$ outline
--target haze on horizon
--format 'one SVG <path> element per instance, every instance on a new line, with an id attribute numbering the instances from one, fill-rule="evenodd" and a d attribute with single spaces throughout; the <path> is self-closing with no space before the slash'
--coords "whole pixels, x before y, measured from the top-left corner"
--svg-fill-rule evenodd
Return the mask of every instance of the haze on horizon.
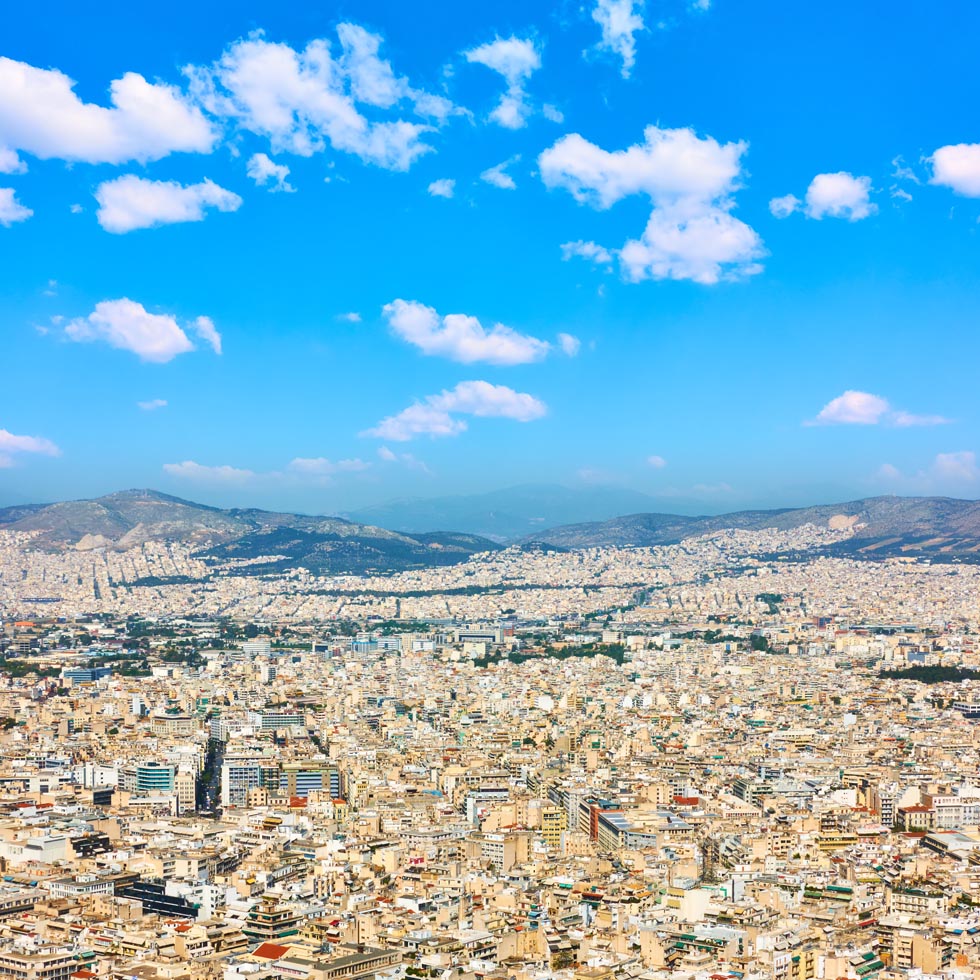
<path id="1" fill-rule="evenodd" d="M 807 10 L 769 0 L 590 0 L 577 7 L 503 0 L 492 9 L 431 4 L 423 21 L 416 9 L 382 0 L 312 9 L 298 3 L 171 4 L 164 18 L 150 8 L 78 10 L 63 1 L 10 11 L 0 50 L 0 235 L 4 384 L 0 405 L 0 505 L 93 497 L 129 487 L 149 487 L 206 504 L 318 513 L 355 512 L 401 498 L 432 498 L 554 483 L 608 502 L 646 493 L 652 510 L 691 514 L 827 503 L 884 494 L 980 497 L 976 384 L 980 150 L 974 46 L 980 10 L 962 3 L 927 11 L 900 4 L 888 16 L 832 0 L 816 22 Z"/>

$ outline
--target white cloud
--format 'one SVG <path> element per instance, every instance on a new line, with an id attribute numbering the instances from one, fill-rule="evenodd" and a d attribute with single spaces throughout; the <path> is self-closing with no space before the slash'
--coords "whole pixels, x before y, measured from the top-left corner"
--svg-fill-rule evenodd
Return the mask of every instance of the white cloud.
<path id="1" fill-rule="evenodd" d="M 684 207 L 664 207 L 653 210 L 641 240 L 627 242 L 620 251 L 620 259 L 627 278 L 634 283 L 648 278 L 659 279 L 691 280 L 708 285 L 716 283 L 721 279 L 734 279 L 759 273 L 762 268 L 756 260 L 764 254 L 759 237 L 755 231 L 723 208 L 711 206 L 703 210 L 699 207 L 690 212 Z"/>
<path id="2" fill-rule="evenodd" d="M 599 265 L 608 265 L 614 261 L 614 256 L 608 249 L 591 241 L 576 241 L 564 243 L 560 246 L 563 260 L 567 261 L 573 257 L 580 257 Z"/>
<path id="3" fill-rule="evenodd" d="M 33 210 L 24 206 L 17 201 L 14 189 L 0 187 L 0 225 L 8 227 L 15 223 L 27 220 L 34 214 Z"/>
<path id="4" fill-rule="evenodd" d="M 357 312 L 352 311 L 352 312 L 343 313 L 337 315 L 337 319 L 345 322 L 356 323 L 360 323 L 362 319 L 361 315 Z"/>
<path id="5" fill-rule="evenodd" d="M 782 219 L 788 217 L 800 208 L 802 202 L 794 194 L 788 194 L 783 196 L 771 199 L 769 203 L 769 209 L 772 215 L 778 219 Z"/>
<path id="6" fill-rule="evenodd" d="M 375 427 L 361 434 L 398 442 L 407 441 L 424 434 L 434 438 L 456 435 L 467 429 L 467 422 L 456 415 L 505 418 L 525 422 L 543 417 L 547 410 L 543 402 L 530 394 L 517 392 L 508 387 L 483 381 L 463 381 L 452 388 L 414 403 L 396 415 L 385 418 Z"/>
<path id="7" fill-rule="evenodd" d="M 840 424 L 850 424 L 873 425 L 881 421 L 890 408 L 888 401 L 881 397 L 869 393 L 852 390 L 848 390 L 841 395 L 831 400 L 818 414 L 811 424 L 821 425 Z"/>
<path id="8" fill-rule="evenodd" d="M 250 470 L 237 468 L 227 465 L 210 466 L 188 460 L 178 463 L 167 463 L 163 465 L 163 469 L 168 475 L 197 482 L 238 483 L 246 482 L 256 477 L 256 473 Z"/>
<path id="9" fill-rule="evenodd" d="M 20 174 L 26 172 L 27 168 L 26 163 L 23 162 L 15 151 L 0 145 L 0 173 L 5 174 Z"/>
<path id="10" fill-rule="evenodd" d="M 525 88 L 526 83 L 535 70 L 541 66 L 540 53 L 532 40 L 515 37 L 502 38 L 498 36 L 495 40 L 464 52 L 465 58 L 471 63 L 481 64 L 501 74 L 507 83 L 507 87 L 494 110 L 490 114 L 490 119 L 505 128 L 518 129 L 524 126 L 531 111 Z"/>
<path id="11" fill-rule="evenodd" d="M 890 420 L 892 424 L 898 427 L 934 426 L 937 425 L 949 424 L 951 420 L 943 416 L 932 414 L 915 414 L 900 410 L 893 412 Z"/>
<path id="12" fill-rule="evenodd" d="M 980 469 L 977 464 L 976 454 L 971 451 L 958 451 L 960 452 L 942 453 L 937 454 L 933 462 L 933 471 L 938 479 L 960 482 L 976 482 L 980 476 Z"/>
<path id="13" fill-rule="evenodd" d="M 431 196 L 447 198 L 453 198 L 456 180 L 445 178 L 431 182 L 428 186 L 428 192 Z"/>
<path id="14" fill-rule="evenodd" d="M 171 181 L 154 181 L 132 175 L 125 175 L 99 185 L 94 195 L 99 204 L 97 216 L 100 225 L 107 231 L 118 234 L 175 223 L 202 221 L 208 207 L 214 207 L 223 212 L 236 211 L 243 201 L 239 196 L 206 179 L 201 183 L 187 186 Z"/>
<path id="15" fill-rule="evenodd" d="M 164 364 L 180 354 L 194 350 L 194 345 L 172 315 L 149 313 L 140 303 L 124 298 L 116 300 L 108 300 L 97 303 L 93 312 L 86 317 L 73 319 L 65 327 L 65 334 L 69 340 L 81 342 L 104 341 L 113 347 L 134 353 L 143 361 Z M 206 339 L 220 354 L 220 339 L 208 318 L 202 317 L 193 323 L 193 328 Z M 201 321 L 207 321 L 217 341 L 211 339 Z"/>
<path id="16" fill-rule="evenodd" d="M 371 463 L 355 458 L 334 461 L 324 457 L 308 458 L 296 457 L 284 469 L 259 472 L 227 465 L 210 466 L 191 461 L 163 464 L 164 471 L 174 477 L 202 483 L 241 483 L 252 482 L 270 485 L 305 483 L 321 486 L 330 484 L 335 476 L 345 473 L 358 473 L 371 468 Z"/>
<path id="17" fill-rule="evenodd" d="M 136 402 L 139 408 L 144 411 L 155 411 L 169 406 L 167 400 L 158 398 L 145 401 Z"/>
<path id="18" fill-rule="evenodd" d="M 206 316 L 199 316 L 192 322 L 191 326 L 200 338 L 206 342 L 216 354 L 222 355 L 222 339 L 211 318 Z"/>
<path id="19" fill-rule="evenodd" d="M 543 359 L 549 353 L 550 343 L 531 336 L 522 334 L 500 323 L 486 330 L 477 318 L 463 314 L 450 314 L 440 317 L 436 310 L 417 302 L 397 299 L 383 308 L 383 312 L 395 334 L 428 355 L 442 356 L 461 363 L 487 363 L 501 365 L 511 365 L 529 363 Z"/>
<path id="20" fill-rule="evenodd" d="M 722 144 L 710 137 L 701 138 L 691 129 L 662 129 L 649 125 L 643 142 L 622 151 L 607 152 L 576 134 L 565 136 L 539 156 L 541 178 L 547 186 L 567 189 L 576 200 L 602 210 L 633 194 L 649 196 L 654 208 L 641 239 L 628 241 L 618 253 L 624 274 L 633 282 L 648 278 L 688 279 L 707 284 L 761 272 L 758 261 L 765 253 L 757 232 L 730 214 L 741 174 L 741 159 L 748 146 L 743 142 Z"/>
<path id="21" fill-rule="evenodd" d="M 856 177 L 846 172 L 818 174 L 814 177 L 806 191 L 806 215 L 817 220 L 827 217 L 843 218 L 853 222 L 863 219 L 877 212 L 877 207 L 870 202 L 871 182 L 870 177 Z"/>
<path id="22" fill-rule="evenodd" d="M 447 410 L 427 403 L 416 402 L 399 413 L 382 419 L 377 426 L 361 434 L 396 441 L 408 441 L 420 435 L 427 435 L 433 438 L 456 435 L 466 430 L 467 425 L 464 420 L 452 418 Z"/>
<path id="23" fill-rule="evenodd" d="M 440 122 L 456 109 L 448 100 L 412 88 L 406 80 L 395 75 L 389 63 L 378 57 L 381 38 L 354 24 L 341 24 L 337 28 L 342 50 L 339 58 L 333 57 L 328 40 L 315 38 L 299 51 L 284 43 L 269 42 L 259 32 L 232 44 L 212 66 L 185 68 L 194 94 L 212 114 L 235 121 L 241 128 L 268 139 L 273 150 L 310 157 L 328 146 L 384 168 L 402 171 L 433 148 L 422 142 L 422 136 L 433 128 L 429 123 L 415 123 L 400 119 L 371 121 L 356 107 L 362 103 L 378 109 L 393 109 L 407 101 L 417 116 Z"/>
<path id="24" fill-rule="evenodd" d="M 557 107 L 551 104 L 543 104 L 541 108 L 542 115 L 549 121 L 559 124 L 564 123 L 564 113 Z"/>
<path id="25" fill-rule="evenodd" d="M 913 169 L 907 166 L 902 156 L 898 154 L 892 161 L 893 170 L 892 175 L 893 179 L 900 181 L 909 181 L 917 185 L 921 183 L 919 176 Z"/>
<path id="26" fill-rule="evenodd" d="M 342 23 L 336 28 L 344 51 L 339 63 L 349 82 L 350 91 L 355 101 L 382 108 L 390 108 L 404 100 L 412 102 L 417 113 L 441 121 L 458 110 L 449 99 L 412 88 L 406 78 L 396 76 L 389 62 L 381 58 L 379 54 L 382 38 L 360 26 L 350 23 Z"/>
<path id="27" fill-rule="evenodd" d="M 643 193 L 659 204 L 685 200 L 710 201 L 728 194 L 736 188 L 741 171 L 741 158 L 748 146 L 744 142 L 720 144 L 710 137 L 701 138 L 691 129 L 663 129 L 649 125 L 644 132 L 645 142 L 620 151 L 606 151 L 576 134 L 566 135 L 541 154 L 539 161 L 542 179 L 548 187 L 564 187 L 581 203 L 588 203 L 599 209 L 606 209 L 626 197 Z"/>
<path id="28" fill-rule="evenodd" d="M 256 153 L 247 161 L 246 174 L 259 186 L 269 186 L 269 190 L 273 192 L 294 192 L 295 188 L 287 180 L 290 170 L 288 166 L 277 164 L 264 153 Z"/>
<path id="29" fill-rule="evenodd" d="M 647 464 L 656 469 L 661 469 L 667 466 L 667 461 L 661 455 L 652 455 L 647 458 Z"/>
<path id="30" fill-rule="evenodd" d="M 935 493 L 954 488 L 961 491 L 968 487 L 974 487 L 980 480 L 980 466 L 975 452 L 965 450 L 953 452 L 938 453 L 928 466 L 913 473 L 905 474 L 897 467 L 889 463 L 882 464 L 873 475 L 875 480 L 898 485 L 903 492 Z"/>
<path id="31" fill-rule="evenodd" d="M 34 436 L 16 435 L 5 429 L 0 428 L 0 468 L 8 468 L 16 465 L 16 457 L 22 454 L 56 457 L 61 455 L 61 451 L 57 445 L 50 440 L 42 437 Z"/>
<path id="32" fill-rule="evenodd" d="M 323 457 L 311 458 L 296 457 L 289 464 L 289 468 L 292 472 L 304 475 L 319 476 L 329 476 L 345 472 L 360 472 L 369 468 L 371 464 L 357 458 L 334 461 Z"/>
<path id="33" fill-rule="evenodd" d="M 808 425 L 838 425 L 843 424 L 874 425 L 884 422 L 897 427 L 928 426 L 946 424 L 951 420 L 939 415 L 919 415 L 900 410 L 893 409 L 888 400 L 880 396 L 855 390 L 847 390 L 824 406 L 814 419 L 803 424 Z"/>
<path id="34" fill-rule="evenodd" d="M 642 0 L 596 0 L 596 4 L 592 12 L 592 18 L 601 28 L 601 39 L 596 47 L 612 52 L 622 60 L 621 74 L 623 78 L 628 78 L 635 63 L 635 41 L 634 34 L 645 29 L 644 23 L 641 13 L 643 6 Z"/>
<path id="35" fill-rule="evenodd" d="M 948 187 L 958 194 L 968 197 L 980 197 L 980 143 L 948 145 L 937 149 L 929 159 L 932 166 L 931 184 Z"/>
<path id="36" fill-rule="evenodd" d="M 380 446 L 377 452 L 379 458 L 385 462 L 392 463 L 400 463 L 410 469 L 418 471 L 431 476 L 431 471 L 427 465 L 410 453 L 396 453 L 386 446 Z"/>
<path id="37" fill-rule="evenodd" d="M 557 336 L 559 346 L 564 354 L 570 357 L 575 357 L 579 353 L 581 346 L 581 341 L 573 335 L 567 333 L 561 332 Z"/>
<path id="38" fill-rule="evenodd" d="M 81 101 L 73 91 L 74 81 L 56 69 L 41 69 L 8 58 L 0 58 L 0 127 L 5 147 L 45 159 L 117 164 L 135 160 L 141 162 L 159 159 L 173 152 L 209 153 L 218 135 L 200 110 L 173 86 L 149 83 L 137 73 L 128 73 L 110 84 L 110 108 Z"/>
<path id="39" fill-rule="evenodd" d="M 506 172 L 506 168 L 520 160 L 520 154 L 483 171 L 480 176 L 481 180 L 501 189 L 516 189 L 516 184 L 512 176 Z"/>

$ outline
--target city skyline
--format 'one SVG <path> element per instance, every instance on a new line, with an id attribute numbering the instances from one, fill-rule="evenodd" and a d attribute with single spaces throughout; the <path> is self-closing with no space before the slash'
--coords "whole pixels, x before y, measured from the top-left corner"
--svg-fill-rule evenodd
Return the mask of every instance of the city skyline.
<path id="1" fill-rule="evenodd" d="M 251 3 L 204 11 L 177 2 L 163 19 L 149 10 L 98 9 L 81 18 L 64 4 L 12 15 L 0 52 L 0 235 L 6 272 L 0 297 L 8 368 L 0 418 L 0 505 L 88 497 L 140 485 L 206 503 L 325 513 L 406 497 L 435 497 L 529 483 L 629 487 L 660 501 L 655 510 L 715 512 L 846 500 L 888 493 L 978 497 L 975 298 L 980 134 L 963 110 L 978 94 L 970 44 L 980 13 L 964 8 L 933 10 L 925 21 L 830 3 L 819 20 L 776 3 L 590 1 L 582 5 L 498 4 L 491 9 L 430 7 L 430 23 L 390 2 L 308 9 Z"/>

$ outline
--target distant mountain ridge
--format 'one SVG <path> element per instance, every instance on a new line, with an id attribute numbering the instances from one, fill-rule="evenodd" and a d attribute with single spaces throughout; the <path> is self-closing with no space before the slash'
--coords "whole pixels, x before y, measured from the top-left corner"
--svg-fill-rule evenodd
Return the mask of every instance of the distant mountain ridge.
<path id="1" fill-rule="evenodd" d="M 376 524 L 409 534 L 435 530 L 463 530 L 501 542 L 514 541 L 562 525 L 605 520 L 627 513 L 634 513 L 651 508 L 656 499 L 639 491 L 605 486 L 571 488 L 555 484 L 526 484 L 477 494 L 447 496 L 428 499 L 404 499 L 345 513 L 345 517 L 361 522 Z"/>
<path id="2" fill-rule="evenodd" d="M 439 528 L 408 533 L 338 517 L 301 515 L 252 509 L 226 509 L 198 504 L 152 490 L 128 490 L 89 500 L 0 508 L 0 529 L 35 532 L 35 546 L 50 550 L 126 549 L 148 541 L 185 542 L 202 557 L 222 561 L 277 555 L 285 559 L 250 565 L 252 573 L 302 567 L 325 574 L 357 574 L 454 564 L 478 552 L 495 550 L 502 545 L 482 535 Z M 950 498 L 885 496 L 804 508 L 744 511 L 714 516 L 688 516 L 658 513 L 635 513 L 606 520 L 564 524 L 522 534 L 515 542 L 524 547 L 544 546 L 570 550 L 591 547 L 637 547 L 674 544 L 687 538 L 726 529 L 787 530 L 806 525 L 852 527 L 852 535 L 828 548 L 829 553 L 869 558 L 900 556 L 980 562 L 980 501 Z M 537 507 L 550 488 L 517 488 Z M 556 493 L 557 507 L 582 505 Z"/>
<path id="3" fill-rule="evenodd" d="M 253 572 L 302 566 L 326 574 L 362 573 L 369 571 L 391 571 L 456 563 L 475 553 L 498 548 L 493 541 L 465 533 L 439 532 L 412 536 L 339 518 L 281 513 L 252 509 L 224 509 L 198 504 L 152 490 L 128 490 L 89 500 L 71 501 L 45 505 L 24 505 L 0 509 L 0 529 L 36 532 L 35 546 L 49 550 L 110 548 L 123 550 L 149 541 L 180 542 L 199 548 L 202 557 L 220 559 L 250 559 L 281 554 L 286 560 L 251 567 Z"/>
<path id="4" fill-rule="evenodd" d="M 561 526 L 527 538 L 525 542 L 536 541 L 556 547 L 572 549 L 590 547 L 645 547 L 678 543 L 685 538 L 725 529 L 761 530 L 771 528 L 787 530 L 810 524 L 826 527 L 835 524 L 853 526 L 853 535 L 829 549 L 834 553 L 874 558 L 899 555 L 980 561 L 980 501 L 940 497 L 912 497 L 880 496 L 842 503 L 790 509 L 744 511 L 714 516 L 688 516 L 654 513 L 639 513 L 602 521 Z"/>

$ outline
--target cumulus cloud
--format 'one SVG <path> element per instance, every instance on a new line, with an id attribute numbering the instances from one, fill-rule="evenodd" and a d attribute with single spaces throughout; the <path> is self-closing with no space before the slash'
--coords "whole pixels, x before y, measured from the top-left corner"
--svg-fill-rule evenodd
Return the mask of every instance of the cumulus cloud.
<path id="1" fill-rule="evenodd" d="M 769 209 L 771 214 L 778 219 L 786 218 L 798 210 L 801 206 L 802 202 L 793 194 L 788 194 L 783 196 L 771 199 L 769 203 Z"/>
<path id="2" fill-rule="evenodd" d="M 152 314 L 143 305 L 127 298 L 97 302 L 93 312 L 86 317 L 72 319 L 65 325 L 64 334 L 70 340 L 80 342 L 102 341 L 115 348 L 130 351 L 146 362 L 165 363 L 180 354 L 195 350 L 194 345 L 173 316 L 165 314 Z M 211 344 L 216 353 L 221 353 L 220 337 L 208 317 L 200 317 L 191 325 L 193 329 Z"/>
<path id="3" fill-rule="evenodd" d="M 591 17 L 601 28 L 601 39 L 596 46 L 618 56 L 622 60 L 621 74 L 623 78 L 628 78 L 635 63 L 635 52 L 636 48 L 634 34 L 645 29 L 641 12 L 643 8 L 642 0 L 597 0 Z"/>
<path id="4" fill-rule="evenodd" d="M 33 215 L 33 210 L 24 206 L 16 200 L 16 195 L 14 189 L 0 187 L 0 225 L 8 227 L 15 223 L 25 221 Z"/>
<path id="5" fill-rule="evenodd" d="M 570 357 L 575 357 L 579 353 L 581 346 L 581 341 L 573 335 L 567 333 L 561 332 L 557 336 L 559 346 L 563 353 Z"/>
<path id="6" fill-rule="evenodd" d="M 343 313 L 337 315 L 337 319 L 344 322 L 355 323 L 360 323 L 362 320 L 361 314 L 355 311 Z"/>
<path id="7" fill-rule="evenodd" d="M 512 176 L 505 171 L 507 167 L 520 160 L 520 156 L 518 155 L 501 163 L 491 167 L 483 171 L 480 176 L 481 180 L 501 189 L 516 189 L 516 184 Z"/>
<path id="8" fill-rule="evenodd" d="M 49 439 L 37 436 L 17 435 L 0 427 L 0 468 L 8 468 L 16 465 L 17 457 L 24 455 L 39 455 L 51 457 L 61 456 L 61 451 L 57 445 Z"/>
<path id="9" fill-rule="evenodd" d="M 815 418 L 805 423 L 807 425 L 873 425 L 885 423 L 898 427 L 927 426 L 946 424 L 951 420 L 939 415 L 920 415 L 894 409 L 886 398 L 869 393 L 853 390 L 848 390 L 833 399 L 824 406 Z"/>
<path id="10" fill-rule="evenodd" d="M 434 181 L 429 184 L 427 189 L 429 194 L 436 197 L 450 198 L 454 197 L 455 181 L 456 180 L 445 178 Z"/>
<path id="11" fill-rule="evenodd" d="M 579 257 L 600 265 L 609 265 L 615 260 L 612 252 L 592 241 L 574 241 L 561 244 L 562 259 L 566 261 L 574 257 Z"/>
<path id="12" fill-rule="evenodd" d="M 137 406 L 144 411 L 155 411 L 169 406 L 167 400 L 158 398 L 149 400 L 137 402 Z"/>
<path id="13" fill-rule="evenodd" d="M 744 142 L 721 144 L 710 137 L 699 137 L 692 129 L 663 129 L 651 125 L 645 129 L 644 142 L 619 151 L 607 151 L 574 133 L 562 138 L 538 157 L 539 170 L 546 187 L 567 189 L 576 200 L 602 210 L 631 195 L 642 194 L 650 199 L 654 207 L 642 237 L 629 241 L 617 252 L 625 278 L 635 282 L 645 279 L 689 279 L 705 284 L 752 275 L 762 270 L 758 260 L 766 253 L 757 232 L 731 214 L 741 175 L 741 159 L 748 147 Z"/>
<path id="14" fill-rule="evenodd" d="M 818 174 L 814 177 L 806 192 L 806 213 L 809 217 L 820 220 L 825 217 L 842 218 L 853 222 L 863 219 L 877 212 L 877 207 L 870 202 L 871 182 L 870 177 L 856 177 L 846 172 Z"/>
<path id="15" fill-rule="evenodd" d="M 494 417 L 526 422 L 543 417 L 547 410 L 543 402 L 530 394 L 518 392 L 508 387 L 478 380 L 461 382 L 453 388 L 417 401 L 399 413 L 384 419 L 375 427 L 361 434 L 402 443 L 423 435 L 433 438 L 457 435 L 467 429 L 467 421 L 456 416 Z"/>
<path id="16" fill-rule="evenodd" d="M 97 216 L 100 225 L 107 231 L 118 234 L 175 223 L 202 221 L 211 206 L 225 212 L 237 211 L 243 201 L 239 196 L 206 179 L 201 183 L 186 186 L 172 181 L 155 181 L 133 175 L 125 175 L 99 185 L 94 194 L 99 205 Z"/>
<path id="17" fill-rule="evenodd" d="M 407 79 L 396 75 L 390 63 L 380 56 L 382 37 L 356 24 L 342 22 L 337 29 L 343 52 L 338 64 L 348 80 L 352 96 L 358 102 L 381 108 L 390 108 L 403 101 L 411 102 L 417 114 L 441 121 L 457 111 L 452 102 L 446 98 L 413 88 Z"/>
<path id="18" fill-rule="evenodd" d="M 661 469 L 667 466 L 667 461 L 661 455 L 652 455 L 647 458 L 647 464 L 656 469 Z"/>
<path id="19" fill-rule="evenodd" d="M 246 482 L 256 477 L 256 473 L 252 470 L 237 468 L 227 465 L 206 465 L 189 460 L 178 463 L 164 463 L 163 468 L 164 472 L 171 476 L 197 482 L 238 483 Z"/>
<path id="20" fill-rule="evenodd" d="M 236 122 L 240 128 L 268 139 L 273 151 L 310 156 L 329 147 L 390 170 L 403 171 L 432 148 L 421 140 L 432 128 L 431 121 L 440 122 L 456 109 L 447 99 L 413 88 L 406 79 L 396 75 L 388 62 L 379 56 L 382 38 L 355 24 L 341 23 L 337 29 L 341 51 L 336 57 L 327 39 L 315 39 L 299 50 L 285 43 L 271 42 L 258 33 L 233 43 L 213 65 L 185 68 L 195 97 L 214 115 Z M 426 122 L 411 122 L 404 119 L 370 120 L 357 107 L 365 104 L 377 110 L 393 110 L 403 105 Z"/>
<path id="21" fill-rule="evenodd" d="M 525 86 L 531 76 L 541 65 L 540 53 L 532 40 L 515 37 L 502 38 L 498 36 L 495 40 L 464 52 L 467 62 L 481 64 L 499 73 L 505 80 L 508 86 L 490 115 L 490 120 L 506 128 L 517 129 L 524 127 L 531 111 Z"/>
<path id="22" fill-rule="evenodd" d="M 0 173 L 5 174 L 20 174 L 26 172 L 27 168 L 26 164 L 21 160 L 15 151 L 0 145 Z"/>
<path id="23" fill-rule="evenodd" d="M 128 73 L 110 84 L 110 107 L 84 102 L 73 91 L 75 82 L 57 69 L 42 69 L 7 58 L 0 58 L 0 130 L 7 150 L 21 151 L 42 159 L 60 159 L 70 161 L 117 164 L 132 161 L 144 162 L 159 159 L 175 152 L 210 153 L 218 137 L 216 130 L 192 101 L 171 85 L 147 82 L 140 74 Z"/>
<path id="24" fill-rule="evenodd" d="M 958 194 L 967 197 L 980 197 L 980 143 L 948 145 L 937 149 L 929 159 L 932 167 L 931 184 L 948 187 Z"/>
<path id="25" fill-rule="evenodd" d="M 486 363 L 500 365 L 511 365 L 529 363 L 543 359 L 551 351 L 549 343 L 501 324 L 494 324 L 490 329 L 484 328 L 477 318 L 463 314 L 450 314 L 440 317 L 436 310 L 419 302 L 397 299 L 383 307 L 383 312 L 394 333 L 427 355 L 441 356 L 462 363 Z"/>
<path id="26" fill-rule="evenodd" d="M 286 165 L 276 164 L 266 153 L 254 153 L 247 163 L 246 174 L 259 186 L 267 186 L 271 192 L 294 192 L 295 188 L 289 184 L 287 179 L 291 169 Z"/>

